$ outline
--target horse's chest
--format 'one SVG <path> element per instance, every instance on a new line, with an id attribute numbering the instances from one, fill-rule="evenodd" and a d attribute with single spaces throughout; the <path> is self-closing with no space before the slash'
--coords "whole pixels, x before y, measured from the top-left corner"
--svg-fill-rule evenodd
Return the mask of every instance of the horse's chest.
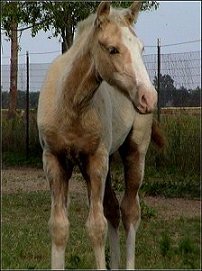
<path id="1" fill-rule="evenodd" d="M 80 119 L 78 119 L 74 122 L 69 125 L 63 129 L 63 140 L 65 149 L 67 153 L 75 154 L 82 153 L 86 154 L 90 154 L 95 152 L 100 142 L 101 138 L 101 131 L 99 123 L 98 123 L 94 117 L 92 120 L 92 116 L 88 117 L 88 118 L 84 117 Z"/>
<path id="2" fill-rule="evenodd" d="M 81 153 L 86 154 L 91 154 L 95 152 L 99 144 L 100 140 L 100 136 L 96 133 L 91 132 L 91 133 L 88 132 L 84 130 L 79 133 L 78 132 L 74 133 L 71 132 L 66 135 L 64 141 L 65 139 L 65 148 L 67 152 L 74 156 Z"/>

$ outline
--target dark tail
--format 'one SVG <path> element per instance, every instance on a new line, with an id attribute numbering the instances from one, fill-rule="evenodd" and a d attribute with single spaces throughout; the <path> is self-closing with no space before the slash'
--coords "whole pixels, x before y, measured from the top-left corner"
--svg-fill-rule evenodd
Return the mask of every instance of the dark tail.
<path id="1" fill-rule="evenodd" d="M 156 122 L 158 121 L 154 119 L 152 124 L 151 141 L 161 150 L 165 148 L 167 144 L 165 136 L 162 129 L 161 128 L 159 122 Z"/>

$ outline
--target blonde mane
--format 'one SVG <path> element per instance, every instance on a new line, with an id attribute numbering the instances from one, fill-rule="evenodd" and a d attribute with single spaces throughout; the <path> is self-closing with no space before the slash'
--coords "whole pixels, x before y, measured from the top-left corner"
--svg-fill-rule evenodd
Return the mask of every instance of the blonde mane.
<path id="1" fill-rule="evenodd" d="M 79 22 L 76 27 L 75 38 L 76 41 L 78 37 L 85 32 L 87 33 L 89 30 L 93 25 L 96 18 L 96 14 L 94 13 L 92 14 L 90 14 L 87 18 L 82 21 Z M 123 16 L 126 12 L 126 10 L 121 8 L 113 8 L 111 7 L 110 13 L 110 17 L 117 22 L 118 22 L 125 25 L 126 23 L 126 22 Z"/>
<path id="2" fill-rule="evenodd" d="M 95 22 L 96 15 L 94 14 L 89 15 L 86 19 L 85 19 L 82 21 L 81 21 L 77 24 L 75 36 L 75 38 L 76 40 L 78 36 L 79 37 L 84 31 L 89 30 L 89 29 L 93 24 L 94 20 Z"/>

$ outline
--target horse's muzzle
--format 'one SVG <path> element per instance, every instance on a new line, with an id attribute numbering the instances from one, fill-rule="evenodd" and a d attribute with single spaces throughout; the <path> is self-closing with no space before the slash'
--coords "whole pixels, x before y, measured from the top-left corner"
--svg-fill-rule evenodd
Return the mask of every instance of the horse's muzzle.
<path id="1" fill-rule="evenodd" d="M 135 103 L 135 107 L 137 108 L 140 113 L 144 114 L 151 113 L 155 110 L 157 103 L 157 91 L 153 88 L 149 90 L 141 89 L 139 89 L 137 94 L 137 98 Z"/>

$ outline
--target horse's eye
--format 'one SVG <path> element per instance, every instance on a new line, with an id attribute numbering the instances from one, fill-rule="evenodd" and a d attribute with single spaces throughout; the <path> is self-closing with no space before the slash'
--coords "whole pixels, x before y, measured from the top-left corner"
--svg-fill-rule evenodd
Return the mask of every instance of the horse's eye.
<path id="1" fill-rule="evenodd" d="M 113 47 L 109 47 L 108 50 L 109 50 L 109 54 L 114 55 L 114 54 L 118 54 L 119 52 L 117 48 Z"/>

